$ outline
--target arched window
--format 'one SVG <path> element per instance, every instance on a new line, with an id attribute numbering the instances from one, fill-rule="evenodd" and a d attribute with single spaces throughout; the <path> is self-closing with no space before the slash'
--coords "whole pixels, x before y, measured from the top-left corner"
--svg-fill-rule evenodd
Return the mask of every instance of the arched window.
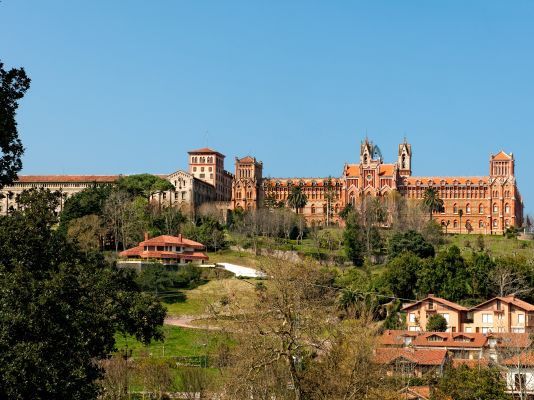
<path id="1" fill-rule="evenodd" d="M 406 168 L 406 156 L 404 153 L 402 156 L 402 164 L 401 168 L 404 169 Z"/>
<path id="2" fill-rule="evenodd" d="M 315 207 L 316 206 L 312 204 L 311 207 L 311 214 L 315 214 L 316 210 Z"/>
<path id="3" fill-rule="evenodd" d="M 484 212 L 484 208 L 483 204 L 479 204 L 479 214 L 483 214 Z"/>
<path id="4" fill-rule="evenodd" d="M 493 227 L 498 227 L 498 220 L 497 219 L 493 219 Z"/>
<path id="5" fill-rule="evenodd" d="M 355 198 L 353 193 L 351 193 L 349 197 L 349 203 L 353 205 L 351 206 L 355 206 Z"/>
<path id="6" fill-rule="evenodd" d="M 509 220 L 505 220 L 505 227 L 508 228 L 510 227 L 510 223 Z"/>
<path id="7" fill-rule="evenodd" d="M 466 205 L 466 213 L 468 214 L 472 213 L 471 212 L 470 204 L 468 202 Z"/>
<path id="8" fill-rule="evenodd" d="M 481 219 L 479 222 L 479 228 L 484 228 L 484 223 Z"/>
<path id="9" fill-rule="evenodd" d="M 457 214 L 458 212 L 458 208 L 456 203 L 454 203 L 453 208 L 453 213 Z"/>
<path id="10" fill-rule="evenodd" d="M 364 164 L 367 164 L 368 160 L 368 157 L 366 153 L 364 156 Z"/>
<path id="11" fill-rule="evenodd" d="M 498 207 L 497 203 L 494 203 L 493 206 L 493 213 L 498 213 Z"/>
<path id="12" fill-rule="evenodd" d="M 457 228 L 458 226 L 458 221 L 456 220 L 454 220 L 453 225 L 454 228 Z"/>
<path id="13" fill-rule="evenodd" d="M 506 214 L 510 214 L 510 206 L 507 202 L 505 205 L 505 212 Z"/>

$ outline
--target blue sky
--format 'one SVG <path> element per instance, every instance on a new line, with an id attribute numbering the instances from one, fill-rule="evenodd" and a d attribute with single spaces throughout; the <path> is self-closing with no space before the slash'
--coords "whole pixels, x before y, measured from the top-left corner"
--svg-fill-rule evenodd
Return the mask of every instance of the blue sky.
<path id="1" fill-rule="evenodd" d="M 72 173 L 165 173 L 186 167 L 186 150 L 210 145 L 227 155 L 226 169 L 233 170 L 233 157 L 252 154 L 264 162 L 266 176 L 339 176 L 344 163 L 357 161 L 360 141 L 367 135 L 379 145 L 387 162 L 395 159 L 397 145 L 406 135 L 414 148 L 413 170 L 416 175 L 487 175 L 490 155 L 502 149 L 515 154 L 517 175 L 528 212 L 534 211 L 534 189 L 532 185 L 534 138 L 534 2 L 528 1 L 280 1 L 74 0 L 3 0 L 0 4 L 0 57 L 7 66 L 24 66 L 32 79 L 32 88 L 21 104 L 18 120 L 26 151 L 23 174 Z"/>

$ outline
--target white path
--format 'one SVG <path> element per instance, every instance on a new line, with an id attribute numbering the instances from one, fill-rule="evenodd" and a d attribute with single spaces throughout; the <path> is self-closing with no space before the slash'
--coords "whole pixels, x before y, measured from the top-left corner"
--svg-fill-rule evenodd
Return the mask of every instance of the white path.
<path id="1" fill-rule="evenodd" d="M 225 269 L 235 274 L 236 277 L 261 278 L 266 276 L 264 273 L 255 269 L 248 267 L 241 266 L 229 263 L 217 263 L 218 266 L 222 266 Z"/>

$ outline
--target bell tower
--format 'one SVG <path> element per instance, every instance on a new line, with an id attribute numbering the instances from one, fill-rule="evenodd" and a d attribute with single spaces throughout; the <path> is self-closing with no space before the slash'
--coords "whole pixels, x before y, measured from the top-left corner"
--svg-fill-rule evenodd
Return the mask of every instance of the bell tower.
<path id="1" fill-rule="evenodd" d="M 411 176 L 412 172 L 411 165 L 412 150 L 410 145 L 405 138 L 403 143 L 399 144 L 398 153 L 398 170 L 400 176 Z"/>

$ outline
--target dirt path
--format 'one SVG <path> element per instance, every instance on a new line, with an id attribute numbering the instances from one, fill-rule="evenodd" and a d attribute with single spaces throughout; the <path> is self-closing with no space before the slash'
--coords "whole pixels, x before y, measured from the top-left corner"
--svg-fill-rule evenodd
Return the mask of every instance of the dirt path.
<path id="1" fill-rule="evenodd" d="M 176 326 L 184 328 L 192 329 L 215 330 L 220 330 L 220 327 L 215 326 L 211 325 L 198 325 L 192 324 L 193 321 L 206 318 L 205 316 L 194 316 L 196 317 L 188 316 L 181 316 L 179 317 L 170 317 L 165 319 L 164 324 L 169 325 Z"/>

